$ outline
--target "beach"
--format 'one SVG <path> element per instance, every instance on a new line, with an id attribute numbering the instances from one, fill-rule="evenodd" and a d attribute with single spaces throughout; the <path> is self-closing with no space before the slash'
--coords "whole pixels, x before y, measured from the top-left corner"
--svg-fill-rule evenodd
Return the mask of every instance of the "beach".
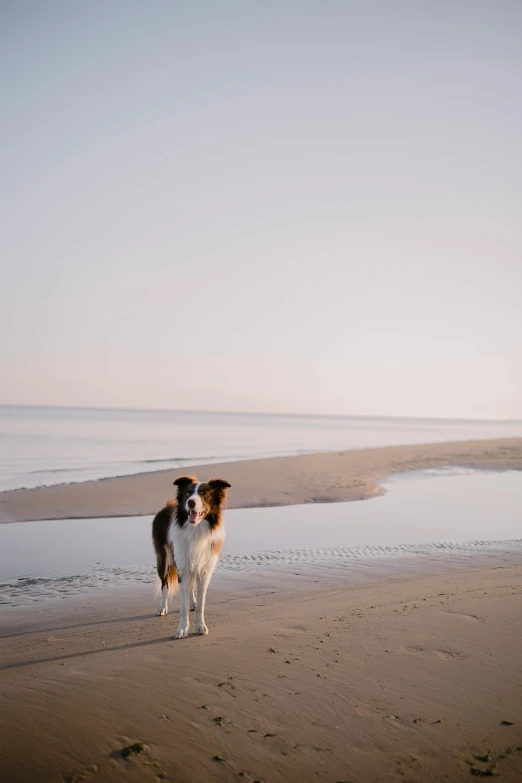
<path id="1" fill-rule="evenodd" d="M 504 438 L 490 440 L 398 446 L 370 449 L 362 449 L 202 465 L 185 469 L 155 471 L 124 477 L 9 491 L 0 493 L 0 522 L 142 515 L 155 514 L 174 493 L 172 482 L 179 475 L 196 475 L 204 481 L 212 476 L 227 478 L 232 485 L 228 504 L 229 508 L 287 505 L 367 499 L 383 493 L 378 481 L 391 474 L 450 465 L 489 469 L 522 469 L 522 438 Z"/>
<path id="2" fill-rule="evenodd" d="M 157 618 L 149 518 L 172 493 L 172 482 L 181 471 L 160 471 L 120 478 L 7 492 L 0 495 L 3 529 L 17 532 L 11 551 L 13 575 L 20 572 L 16 559 L 26 537 L 43 531 L 30 550 L 35 577 L 44 573 L 45 538 L 78 544 L 94 540 L 92 558 L 129 537 L 124 547 L 142 549 L 145 567 L 114 568 L 117 549 L 108 552 L 102 579 L 65 579 L 67 552 L 42 586 L 33 575 L 7 588 L 28 598 L 24 605 L 7 601 L 1 610 L 0 710 L 2 725 L 1 780 L 13 781 L 155 781 L 332 781 L 459 781 L 474 776 L 496 776 L 514 782 L 522 776 L 522 545 L 519 532 L 519 471 L 522 467 L 522 438 L 388 447 L 197 466 L 188 471 L 203 479 L 218 474 L 230 480 L 230 548 L 212 581 L 206 608 L 210 636 L 174 641 L 179 602 L 174 598 L 169 616 Z M 436 532 L 455 529 L 469 543 L 437 544 Z M 241 539 L 241 529 L 265 525 L 248 549 Z M 432 544 L 408 544 L 411 531 L 423 526 Z M 349 548 L 335 547 L 334 535 L 348 535 Z M 436 505 L 439 488 L 447 487 L 446 505 Z M 327 509 L 339 512 L 329 528 Z M 125 576 L 113 580 L 107 575 L 116 569 Z M 305 548 L 295 549 L 294 530 Z M 375 498 L 368 504 L 342 502 Z M 475 491 L 478 506 L 466 500 Z M 323 548 L 315 547 L 315 531 Z"/>
<path id="3" fill-rule="evenodd" d="M 242 583 L 239 591 L 214 593 L 207 613 L 211 636 L 172 641 L 177 612 L 163 619 L 151 615 L 150 599 L 138 594 L 89 598 L 14 620 L 2 642 L 1 688 L 2 742 L 0 773 L 5 781 L 201 781 L 379 781 L 461 781 L 475 775 L 498 775 L 505 781 L 518 781 L 522 773 L 521 628 L 522 565 L 506 565 L 500 568 L 473 568 L 446 574 L 382 580 L 360 586 L 342 585 L 295 591 L 275 582 L 262 586 Z M 121 751 L 136 744 L 137 752 L 125 757 Z"/>

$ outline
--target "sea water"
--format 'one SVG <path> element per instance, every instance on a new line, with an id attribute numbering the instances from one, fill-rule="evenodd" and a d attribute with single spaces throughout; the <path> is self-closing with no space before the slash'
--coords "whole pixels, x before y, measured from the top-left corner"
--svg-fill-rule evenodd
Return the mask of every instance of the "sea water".
<path id="1" fill-rule="evenodd" d="M 386 558 L 415 558 L 433 561 L 438 558 L 459 558 L 459 563 L 501 553 L 510 554 L 519 560 L 522 555 L 522 471 L 481 471 L 449 468 L 398 475 L 385 481 L 386 494 L 371 500 L 270 508 L 237 509 L 226 511 L 227 538 L 217 574 L 285 569 L 288 574 L 314 566 L 347 578 L 358 568 Z M 151 516 L 100 519 L 41 521 L 0 525 L 0 604 L 7 608 L 50 598 L 63 597 L 123 582 L 154 584 L 155 561 L 151 540 Z"/>
<path id="2" fill-rule="evenodd" d="M 522 436 L 522 421 L 488 421 L 322 416 L 196 412 L 0 406 L 0 490 L 83 481 L 164 469 L 189 467 L 197 464 L 357 448 L 517 436 Z"/>

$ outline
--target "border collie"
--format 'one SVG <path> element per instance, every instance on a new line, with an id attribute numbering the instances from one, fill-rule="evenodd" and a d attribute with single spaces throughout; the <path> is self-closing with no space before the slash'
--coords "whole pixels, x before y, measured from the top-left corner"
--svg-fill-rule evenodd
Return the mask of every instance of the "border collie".
<path id="1" fill-rule="evenodd" d="M 161 603 L 156 615 L 161 616 L 167 615 L 169 595 L 175 593 L 180 583 L 180 622 L 174 638 L 188 637 L 189 627 L 189 608 L 196 611 L 195 624 L 197 634 L 208 634 L 204 616 L 206 593 L 210 579 L 218 561 L 225 538 L 222 510 L 227 489 L 232 485 L 221 479 L 213 479 L 204 484 L 192 476 L 177 478 L 173 483 L 178 488 L 176 500 L 170 500 L 154 519 L 152 525 L 152 537 L 157 559 L 157 569 L 161 584 Z"/>

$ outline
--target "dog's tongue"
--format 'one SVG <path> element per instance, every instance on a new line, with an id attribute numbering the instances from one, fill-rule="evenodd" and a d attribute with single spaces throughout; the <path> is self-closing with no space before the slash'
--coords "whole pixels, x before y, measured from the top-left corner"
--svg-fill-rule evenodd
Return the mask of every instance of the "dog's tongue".
<path id="1" fill-rule="evenodd" d="M 190 510 L 189 513 L 189 521 L 193 523 L 196 522 L 197 518 L 197 511 L 195 510 Z"/>

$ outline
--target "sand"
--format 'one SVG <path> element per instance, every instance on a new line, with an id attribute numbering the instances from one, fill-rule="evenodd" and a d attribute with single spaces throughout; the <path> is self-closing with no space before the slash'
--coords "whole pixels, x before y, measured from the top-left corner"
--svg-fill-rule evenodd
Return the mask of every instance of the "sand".
<path id="1" fill-rule="evenodd" d="M 45 614 L 13 614 L 4 628 L 0 674 L 0 712 L 2 719 L 0 779 L 14 783 L 21 781 L 155 781 L 260 781 L 278 783 L 293 781 L 459 781 L 483 774 L 500 774 L 502 782 L 522 779 L 522 564 L 497 568 L 470 568 L 452 573 L 383 580 L 361 586 L 342 585 L 294 591 L 282 585 L 244 587 L 241 594 L 210 591 L 207 617 L 211 635 L 172 641 L 178 607 L 165 619 L 151 616 L 151 597 L 139 591 L 113 596 L 110 604 L 99 596 L 49 605 Z M 143 751 L 123 758 L 122 749 L 143 742 Z"/>
<path id="2" fill-rule="evenodd" d="M 0 522 L 141 515 L 154 514 L 173 493 L 172 483 L 175 477 L 189 473 L 205 480 L 213 475 L 227 478 L 232 484 L 229 500 L 229 508 L 289 505 L 303 503 L 356 500 L 373 497 L 383 492 L 379 480 L 392 473 L 451 465 L 485 468 L 522 468 L 522 438 L 509 438 L 492 440 L 400 446 L 275 458 L 201 466 L 187 469 L 159 471 L 119 478 L 0 493 Z"/>

